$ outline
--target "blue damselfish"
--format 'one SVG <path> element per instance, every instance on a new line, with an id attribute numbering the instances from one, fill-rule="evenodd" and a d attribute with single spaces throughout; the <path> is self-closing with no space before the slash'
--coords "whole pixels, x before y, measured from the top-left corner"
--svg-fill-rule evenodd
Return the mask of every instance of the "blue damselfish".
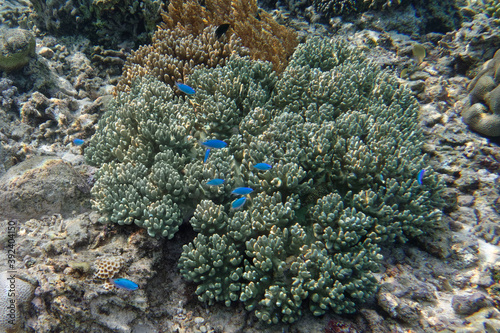
<path id="1" fill-rule="evenodd" d="M 210 186 L 218 186 L 224 183 L 224 179 L 214 179 L 207 181 L 207 183 L 206 184 Z"/>
<path id="2" fill-rule="evenodd" d="M 424 178 L 425 169 L 421 169 L 423 170 L 420 170 L 417 176 L 417 180 L 420 185 L 424 184 L 423 183 L 423 176 Z"/>
<path id="3" fill-rule="evenodd" d="M 84 144 L 84 140 L 83 139 L 79 139 L 77 138 L 73 140 L 73 143 L 78 146 L 82 145 Z"/>
<path id="4" fill-rule="evenodd" d="M 189 86 L 182 83 L 177 82 L 175 83 L 178 89 L 186 94 L 190 95 L 195 94 L 195 90 Z"/>
<path id="5" fill-rule="evenodd" d="M 116 287 L 128 290 L 134 290 L 138 289 L 138 285 L 132 281 L 122 278 L 115 278 L 117 279 L 112 279 L 110 280 Z"/>
<path id="6" fill-rule="evenodd" d="M 205 164 L 208 159 L 210 153 L 210 149 L 207 149 L 205 153 L 204 160 L 204 162 Z"/>
<path id="7" fill-rule="evenodd" d="M 240 187 L 235 189 L 230 193 L 237 195 L 246 195 L 254 191 L 252 190 L 254 189 L 247 187 Z"/>
<path id="8" fill-rule="evenodd" d="M 223 148 L 227 146 L 227 143 L 221 140 L 217 140 L 213 139 L 214 140 L 208 140 L 200 144 L 208 148 L 214 148 L 218 149 Z"/>
<path id="9" fill-rule="evenodd" d="M 245 203 L 247 198 L 244 196 L 240 198 L 233 201 L 231 205 L 232 209 L 238 209 L 242 207 Z"/>
<path id="10" fill-rule="evenodd" d="M 272 168 L 273 167 L 269 164 L 265 163 L 257 163 L 259 164 L 255 164 L 254 167 L 255 168 L 261 171 L 266 171 Z"/>

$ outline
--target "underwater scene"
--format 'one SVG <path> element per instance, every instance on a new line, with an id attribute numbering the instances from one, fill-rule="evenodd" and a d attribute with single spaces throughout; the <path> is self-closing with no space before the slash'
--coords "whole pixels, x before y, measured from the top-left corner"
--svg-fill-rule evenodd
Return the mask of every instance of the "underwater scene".
<path id="1" fill-rule="evenodd" d="M 500 333 L 500 0 L 0 0 L 0 333 L 112 333 L 428 333 Z"/>

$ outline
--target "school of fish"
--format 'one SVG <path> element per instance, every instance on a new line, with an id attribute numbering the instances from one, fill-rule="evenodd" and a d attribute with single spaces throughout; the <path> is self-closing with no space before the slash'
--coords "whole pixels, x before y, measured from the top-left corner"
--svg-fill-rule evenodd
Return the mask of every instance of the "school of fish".
<path id="1" fill-rule="evenodd" d="M 242 196 L 231 203 L 231 208 L 236 210 L 242 208 L 245 204 L 248 196 L 254 189 L 247 187 L 238 187 L 233 190 L 230 194 Z M 221 149 L 227 147 L 227 143 L 221 140 L 213 139 L 202 142 L 201 145 L 207 148 L 204 158 L 204 163 L 206 163 L 209 157 L 210 151 L 212 149 Z M 271 169 L 273 167 L 269 164 L 265 163 L 257 163 L 253 167 L 260 171 L 266 171 Z M 223 184 L 225 180 L 223 179 L 212 179 L 207 181 L 206 185 L 211 186 L 218 186 Z"/>

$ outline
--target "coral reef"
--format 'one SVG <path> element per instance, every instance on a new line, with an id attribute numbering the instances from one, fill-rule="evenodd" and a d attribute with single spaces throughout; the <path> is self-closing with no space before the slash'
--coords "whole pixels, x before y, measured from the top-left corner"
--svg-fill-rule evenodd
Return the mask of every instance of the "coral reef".
<path id="1" fill-rule="evenodd" d="M 146 304 L 152 304 L 144 290 L 137 290 L 132 293 L 115 289 L 107 290 L 94 278 L 93 263 L 106 258 L 118 258 L 123 260 L 121 272 L 144 285 L 155 273 L 152 257 L 160 258 L 158 251 L 160 246 L 154 238 L 148 237 L 145 232 L 137 233 L 115 232 L 98 223 L 96 213 L 86 213 L 65 219 L 58 215 L 24 221 L 2 220 L 3 232 L 7 232 L 7 225 L 15 225 L 18 230 L 14 247 L 16 268 L 22 278 L 26 275 L 39 282 L 35 292 L 30 311 L 26 313 L 25 325 L 21 328 L 21 332 L 40 332 L 61 331 L 86 332 L 132 332 L 140 329 L 140 325 L 152 323 L 145 312 Z M 162 289 L 160 294 L 157 287 L 152 298 L 160 297 L 163 305 L 170 301 Z M 7 270 L 7 261 L 2 254 L 3 269 Z"/>
<path id="2" fill-rule="evenodd" d="M 500 25 L 500 5 L 498 0 L 486 0 L 478 1 L 470 0 L 466 1 L 466 5 L 462 7 L 464 14 L 471 17 L 478 14 L 482 14 L 491 19 L 494 24 Z"/>
<path id="3" fill-rule="evenodd" d="M 135 223 L 145 227 L 151 235 L 173 236 L 189 209 L 185 209 L 186 199 L 199 199 L 206 195 L 216 197 L 220 190 L 202 186 L 207 180 L 228 175 L 231 169 L 231 158 L 226 150 L 212 153 L 208 165 L 217 167 L 213 170 L 205 169 L 201 159 L 192 159 L 205 154 L 192 135 L 202 121 L 206 128 L 230 130 L 243 115 L 237 116 L 239 106 L 234 101 L 238 101 L 247 113 L 253 105 L 268 98 L 276 79 L 270 64 L 257 62 L 249 66 L 249 62 L 240 60 L 227 65 L 220 70 L 233 74 L 238 73 L 243 78 L 242 85 L 234 86 L 233 79 L 221 76 L 217 84 L 226 87 L 228 96 L 197 92 L 195 102 L 175 96 L 171 88 L 150 77 L 146 77 L 137 82 L 130 93 L 120 93 L 111 103 L 107 112 L 101 119 L 98 125 L 100 130 L 93 136 L 85 153 L 87 161 L 94 165 L 103 165 L 96 175 L 97 180 L 92 192 L 95 207 L 104 214 L 102 222 Z M 252 79 L 261 81 L 257 87 L 249 86 Z M 228 194 L 233 181 L 228 181 L 225 185 Z M 116 198 L 123 198 L 122 203 L 116 206 Z M 214 86 L 214 81 L 207 81 L 203 84 Z"/>
<path id="4" fill-rule="evenodd" d="M 6 112 L 13 111 L 18 111 L 19 105 L 19 101 L 17 100 L 18 90 L 13 84 L 12 80 L 5 78 L 0 78 L 0 104 Z"/>
<path id="5" fill-rule="evenodd" d="M 328 17 L 333 16 L 345 15 L 350 13 L 364 11 L 370 9 L 382 9 L 396 6 L 401 4 L 402 0 L 373 0 L 369 1 L 349 0 L 312 0 L 315 9 L 319 12 L 326 14 Z"/>
<path id="6" fill-rule="evenodd" d="M 231 137 L 229 148 L 240 165 L 239 178 L 251 187 L 263 192 L 252 198 L 253 205 L 244 211 L 217 215 L 217 219 L 203 212 L 220 212 L 224 207 L 204 202 L 196 209 L 193 219 L 195 229 L 202 230 L 193 242 L 185 247 L 179 263 L 184 276 L 200 284 L 196 292 L 203 302 L 223 301 L 227 305 L 236 300 L 244 301 L 247 310 L 254 310 L 257 317 L 266 323 L 293 322 L 303 313 L 302 304 L 307 303 L 312 313 L 319 315 L 329 308 L 337 313 L 354 312 L 354 305 L 370 297 L 375 289 L 374 272 L 380 259 L 377 243 L 418 236 L 427 227 L 439 220 L 441 214 L 430 205 L 428 200 L 438 200 L 439 186 L 435 175 L 430 178 L 432 191 L 420 189 L 411 175 L 411 169 L 423 164 L 417 144 L 421 139 L 413 122 L 417 108 L 408 95 L 385 75 L 366 63 L 357 52 L 341 50 L 341 45 L 312 39 L 296 51 L 282 77 L 276 84 L 269 102 L 253 109 L 239 124 L 240 135 Z M 209 78 L 214 70 L 199 70 L 190 77 L 201 92 L 213 88 Z M 275 168 L 263 174 L 252 173 L 251 165 L 258 161 L 274 162 Z M 397 156 L 413 156 L 406 166 Z M 406 143 L 393 141 L 400 136 L 411 137 Z M 387 159 L 387 154 L 396 157 L 397 162 Z M 380 103 L 367 106 L 368 99 Z M 203 230 L 196 225 L 212 225 Z M 397 128 L 398 134 L 390 132 L 389 128 Z M 401 115 L 393 118 L 394 112 Z"/>
<path id="7" fill-rule="evenodd" d="M 160 27 L 173 29 L 179 24 L 192 34 L 199 34 L 208 25 L 230 24 L 230 30 L 225 33 L 230 35 L 234 33 L 250 51 L 250 55 L 252 59 L 266 60 L 272 62 L 276 71 L 280 72 L 286 67 L 288 58 L 293 52 L 297 44 L 296 32 L 277 23 L 270 14 L 258 8 L 256 0 L 233 0 L 229 1 L 213 0 L 205 1 L 203 6 L 197 1 L 191 0 L 187 1 L 179 0 L 174 0 L 169 3 L 167 13 L 162 13 L 163 21 Z"/>
<path id="8" fill-rule="evenodd" d="M 43 0 L 33 0 L 32 5 L 32 12 L 30 19 L 38 29 L 57 35 L 66 34 L 84 34 L 98 44 L 110 47 L 115 47 L 132 36 L 138 42 L 144 42 L 148 39 L 148 34 L 153 31 L 160 19 L 161 0 L 80 0 L 76 1 L 60 0 L 47 1 Z"/>
<path id="9" fill-rule="evenodd" d="M 84 139 L 94 133 L 101 106 L 111 97 L 112 89 L 106 74 L 101 75 L 85 54 L 89 41 L 83 38 L 68 39 L 57 41 L 54 37 L 46 36 L 39 39 L 38 55 L 34 57 L 21 69 L 4 73 L 4 78 L 0 79 L 0 126 L 2 150 L 1 163 L 7 168 L 33 155 L 53 155 L 62 148 L 65 153 L 57 155 L 62 156 L 69 151 L 79 155 L 81 148 L 73 145 L 72 140 L 76 138 Z M 40 147 L 44 147 L 41 152 L 36 150 Z"/>
<path id="10" fill-rule="evenodd" d="M 467 103 L 465 103 L 462 113 L 463 121 L 467 124 L 474 130 L 486 136 L 500 136 L 500 50 L 497 50 L 493 58 L 484 64 L 483 68 L 469 84 L 467 88 L 469 95 Z"/>
<path id="11" fill-rule="evenodd" d="M 272 62 L 276 71 L 281 72 L 286 66 L 288 58 L 292 53 L 297 44 L 296 35 L 293 31 L 277 23 L 268 13 L 259 10 L 255 0 L 249 1 L 236 0 L 232 1 L 211 0 L 201 4 L 197 1 L 180 1 L 176 0 L 170 2 L 167 12 L 162 13 L 163 21 L 154 35 L 151 45 L 142 46 L 127 59 L 123 71 L 123 76 L 117 86 L 117 90 L 124 91 L 128 90 L 134 78 L 144 76 L 149 74 L 172 86 L 177 82 L 186 82 L 188 75 L 194 70 L 200 68 L 210 68 L 225 64 L 230 55 L 249 55 L 255 59 L 268 60 Z M 219 36 L 216 32 L 218 27 L 223 24 L 230 25 L 229 30 Z"/>
<path id="12" fill-rule="evenodd" d="M 379 244 L 406 240 L 423 234 L 440 220 L 441 186 L 435 173 L 429 168 L 421 185 L 415 177 L 426 164 L 421 152 L 422 136 L 418 129 L 416 120 L 418 105 L 405 88 L 399 87 L 394 78 L 377 68 L 356 51 L 339 42 L 312 38 L 296 50 L 280 80 L 273 73 L 271 63 L 232 56 L 224 67 L 195 70 L 188 80 L 197 93 L 186 98 L 175 96 L 171 88 L 150 77 L 135 81 L 129 93 L 119 93 L 99 123 L 99 128 L 85 152 L 86 159 L 91 164 L 101 166 L 92 192 L 94 205 L 103 215 L 100 221 L 143 226 L 152 235 L 173 236 L 183 218 L 194 212 L 191 222 L 198 235 L 193 242 L 184 247 L 179 264 L 183 276 L 199 284 L 196 292 L 201 300 L 210 303 L 220 301 L 228 305 L 239 299 L 265 323 L 295 322 L 307 307 L 316 316 L 331 308 L 335 313 L 355 312 L 355 305 L 369 298 L 377 288 L 373 274 L 381 258 Z M 256 190 L 249 202 L 241 211 L 229 210 L 231 187 L 248 186 Z M 204 151 L 196 141 L 213 138 L 225 140 L 229 147 L 213 151 L 207 163 L 203 164 Z M 226 178 L 224 186 L 214 188 L 203 185 L 212 178 Z M 273 169 L 261 172 L 252 167 L 259 162 L 272 163 Z"/>
<path id="13" fill-rule="evenodd" d="M 95 264 L 95 269 L 94 278 L 104 280 L 103 286 L 104 290 L 115 290 L 115 286 L 109 280 L 115 277 L 122 268 L 124 263 L 124 259 L 120 257 L 106 257 L 97 260 Z"/>
<path id="14" fill-rule="evenodd" d="M 380 25 L 388 27 L 391 30 L 397 30 L 408 34 L 415 33 L 427 33 L 432 32 L 445 33 L 458 28 L 462 21 L 462 17 L 459 6 L 459 2 L 452 0 L 437 1 L 415 0 L 310 0 L 306 2 L 313 5 L 306 9 L 306 13 L 314 9 L 313 13 L 308 15 L 312 17 L 320 16 L 332 19 L 337 16 L 347 17 L 347 21 L 358 18 L 357 23 L 365 26 L 368 21 L 374 19 L 376 26 Z M 367 11 L 371 12 L 367 15 L 357 15 Z"/>
<path id="15" fill-rule="evenodd" d="M 248 49 L 242 46 L 240 39 L 233 35 L 229 37 L 224 36 L 219 40 L 215 34 L 216 26 L 208 26 L 196 35 L 179 26 L 172 29 L 159 28 L 154 34 L 151 45 L 142 46 L 128 57 L 123 68 L 123 76 L 117 86 L 117 90 L 125 91 L 129 90 L 133 79 L 147 75 L 152 75 L 173 87 L 175 82 L 186 82 L 187 77 L 194 69 L 206 67 L 214 67 L 218 65 L 224 65 L 229 56 L 233 54 L 245 55 L 249 53 Z"/>
<path id="16" fill-rule="evenodd" d="M 0 4 L 0 23 L 11 28 L 16 27 L 28 28 L 28 17 L 30 13 L 29 6 L 31 1 L 27 0 L 3 0 Z"/>
<path id="17" fill-rule="evenodd" d="M 14 28 L 8 29 L 4 28 L 0 28 L 0 68 L 6 71 L 10 71 L 19 69 L 26 65 L 35 54 L 35 36 L 30 31 L 18 28 Z"/>

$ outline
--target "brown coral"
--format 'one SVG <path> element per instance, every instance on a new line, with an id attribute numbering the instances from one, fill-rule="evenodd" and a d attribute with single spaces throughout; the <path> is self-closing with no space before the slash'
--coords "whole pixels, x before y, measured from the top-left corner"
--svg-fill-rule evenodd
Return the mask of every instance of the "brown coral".
<path id="1" fill-rule="evenodd" d="M 163 21 L 162 28 L 172 28 L 178 24 L 195 34 L 199 33 L 205 26 L 209 24 L 218 26 L 222 24 L 229 23 L 235 35 L 241 39 L 244 46 L 250 48 L 250 54 L 253 59 L 266 60 L 272 62 L 276 71 L 280 72 L 286 67 L 288 58 L 293 52 L 298 42 L 294 31 L 277 23 L 270 14 L 258 8 L 256 0 L 207 0 L 203 7 L 197 0 L 172 0 L 168 7 L 168 12 L 162 14 Z M 232 34 L 230 29 L 227 34 Z"/>
<path id="2" fill-rule="evenodd" d="M 194 35 L 179 25 L 172 29 L 159 28 L 154 34 L 151 45 L 142 46 L 129 57 L 124 66 L 122 78 L 117 86 L 117 90 L 125 92 L 131 84 L 133 79 L 147 74 L 152 75 L 166 83 L 172 85 L 176 82 L 184 82 L 186 77 L 192 70 L 202 67 L 213 67 L 224 64 L 231 54 L 248 55 L 248 50 L 241 45 L 241 41 L 235 36 L 225 37 L 218 40 L 215 35 L 215 26 L 207 26 L 198 34 Z"/>
<path id="3" fill-rule="evenodd" d="M 185 82 L 186 76 L 196 68 L 211 67 L 224 64 L 231 54 L 249 55 L 254 59 L 268 60 L 272 62 L 276 71 L 280 72 L 286 67 L 288 57 L 292 54 L 297 43 L 296 32 L 277 23 L 270 14 L 259 10 L 255 0 L 208 0 L 201 6 L 197 0 L 172 0 L 168 7 L 168 12 L 162 13 L 163 22 L 154 35 L 151 45 L 142 46 L 128 58 L 125 64 L 122 78 L 117 87 L 118 92 L 127 90 L 134 78 L 150 74 L 171 85 L 178 81 Z M 230 24 L 230 29 L 218 39 L 215 33 L 217 27 L 222 24 Z"/>

